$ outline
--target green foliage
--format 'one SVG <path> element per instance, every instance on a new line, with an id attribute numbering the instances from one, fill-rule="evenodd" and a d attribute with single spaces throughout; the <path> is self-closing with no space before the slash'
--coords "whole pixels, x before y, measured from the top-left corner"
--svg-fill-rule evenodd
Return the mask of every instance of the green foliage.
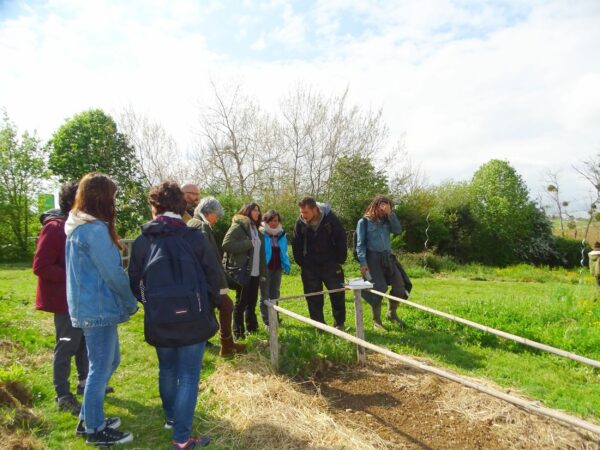
<path id="1" fill-rule="evenodd" d="M 561 260 L 555 246 L 555 239 L 552 233 L 552 225 L 550 220 L 542 210 L 532 203 L 528 205 L 530 212 L 530 223 L 528 236 L 522 241 L 516 250 L 517 257 L 521 261 L 536 264 L 547 264 L 555 266 L 561 264 Z"/>
<path id="2" fill-rule="evenodd" d="M 583 264 L 587 269 L 587 253 L 592 250 L 590 246 L 587 242 L 582 246 L 581 240 L 559 237 L 555 237 L 554 245 L 558 258 L 558 262 L 562 267 L 573 268 L 581 266 L 581 261 L 583 258 Z"/>
<path id="3" fill-rule="evenodd" d="M 130 179 L 133 175 L 135 153 L 133 147 L 129 145 L 126 136 L 117 130 L 117 126 L 113 118 L 99 109 L 83 111 L 65 122 L 54 134 L 50 142 L 52 148 L 49 160 L 49 167 L 59 178 L 61 182 L 80 179 L 85 174 L 94 171 L 106 173 L 115 179 L 121 181 Z"/>
<path id="4" fill-rule="evenodd" d="M 472 237 L 472 253 L 473 259 L 489 264 L 504 265 L 520 261 L 547 262 L 555 257 L 552 248 L 551 227 L 548 221 L 528 197 L 528 191 L 520 175 L 505 161 L 491 160 L 476 171 L 471 182 L 472 201 L 471 206 L 476 223 Z"/>
<path id="5" fill-rule="evenodd" d="M 18 139 L 16 126 L 11 123 L 5 112 L 0 125 L 0 260 L 11 260 L 27 258 L 31 257 L 34 247 L 34 237 L 39 229 L 39 223 L 35 217 L 34 207 L 37 203 L 37 197 L 40 187 L 40 180 L 46 175 L 44 163 L 44 152 L 36 135 L 25 132 Z"/>
<path id="6" fill-rule="evenodd" d="M 409 253 L 400 255 L 399 258 L 405 268 L 409 266 L 413 269 L 422 267 L 432 273 L 449 272 L 453 272 L 457 270 L 459 266 L 451 256 L 439 255 L 429 252 L 425 253 Z"/>
<path id="7" fill-rule="evenodd" d="M 477 221 L 477 226 L 474 234 L 475 258 L 484 263 L 505 265 L 517 261 L 516 250 L 518 245 L 525 237 L 529 223 L 528 192 L 520 175 L 506 161 L 492 160 L 478 168 L 473 176 L 471 184 L 472 202 L 472 209 Z"/>
<path id="8" fill-rule="evenodd" d="M 445 242 L 450 239 L 450 230 L 444 222 L 442 214 L 435 207 L 437 199 L 434 189 L 421 189 L 414 192 L 402 199 L 395 209 L 397 215 L 403 226 L 402 241 L 401 248 L 406 251 L 414 253 L 424 251 L 426 241 L 428 249 L 436 249 Z M 398 242 L 396 237 L 393 242 L 393 247 L 397 247 Z"/>
<path id="9" fill-rule="evenodd" d="M 98 108 L 77 114 L 62 125 L 54 134 L 49 143 L 51 150 L 48 166 L 61 181 L 77 180 L 87 173 L 95 171 L 104 173 L 112 177 L 119 185 L 119 192 L 117 196 L 118 230 L 122 235 L 137 234 L 139 225 L 149 218 L 149 211 L 146 201 L 146 188 L 135 175 L 135 151 L 124 134 L 119 132 L 113 118 Z"/>
<path id="10" fill-rule="evenodd" d="M 357 156 L 350 157 L 344 156 L 338 159 L 335 165 L 328 185 L 329 199 L 333 209 L 337 214 L 346 230 L 354 230 L 357 222 L 372 199 L 378 194 L 386 194 L 388 190 L 386 176 L 383 171 L 377 171 L 368 158 Z"/>

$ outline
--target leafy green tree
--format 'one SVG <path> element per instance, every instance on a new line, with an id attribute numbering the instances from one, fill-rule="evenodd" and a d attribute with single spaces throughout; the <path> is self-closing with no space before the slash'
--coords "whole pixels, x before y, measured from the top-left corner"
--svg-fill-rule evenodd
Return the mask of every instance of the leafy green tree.
<path id="1" fill-rule="evenodd" d="M 119 192 L 117 196 L 118 230 L 123 235 L 135 235 L 138 231 L 138 226 L 149 217 L 149 210 L 145 200 L 147 189 L 135 174 L 136 160 L 135 151 L 124 134 L 118 131 L 116 123 L 111 116 L 98 109 L 92 109 L 78 114 L 64 123 L 54 134 L 49 143 L 51 148 L 49 166 L 53 173 L 59 177 L 60 181 L 77 180 L 87 173 L 94 171 L 102 172 L 112 177 L 119 184 Z"/>
<path id="2" fill-rule="evenodd" d="M 341 156 L 335 164 L 328 186 L 329 199 L 335 212 L 339 217 L 346 230 L 353 230 L 371 200 L 378 194 L 386 194 L 388 191 L 387 178 L 384 172 L 376 170 L 368 158 L 359 156 Z"/>
<path id="3" fill-rule="evenodd" d="M 472 212 L 477 223 L 473 236 L 473 246 L 474 256 L 483 263 L 503 265 L 526 259 L 529 253 L 525 248 L 530 247 L 539 234 L 545 232 L 543 224 L 537 222 L 539 218 L 534 204 L 529 200 L 527 188 L 522 178 L 508 162 L 499 160 L 492 160 L 478 168 L 473 176 L 471 184 L 472 202 Z"/>
<path id="4" fill-rule="evenodd" d="M 119 132 L 113 118 L 99 109 L 95 109 L 82 112 L 67 120 L 53 135 L 50 144 L 52 149 L 49 160 L 49 168 L 59 177 L 61 182 L 78 179 L 88 172 L 95 171 L 106 173 L 118 181 L 129 180 L 133 174 L 135 153 L 134 148 L 130 146 L 125 135 Z"/>
<path id="5" fill-rule="evenodd" d="M 34 217 L 35 213 L 33 207 L 37 202 L 36 197 L 39 192 L 40 181 L 45 175 L 44 153 L 39 140 L 35 134 L 23 133 L 20 140 L 17 136 L 17 129 L 10 121 L 5 111 L 0 126 L 0 259 L 23 258 L 31 256 L 34 246 L 33 238 L 40 226 Z"/>
<path id="6" fill-rule="evenodd" d="M 465 182 L 446 182 L 434 188 L 435 198 L 435 203 L 433 207 L 433 213 L 434 217 L 438 217 L 448 231 L 448 234 L 442 237 L 437 244 L 437 253 L 449 255 L 458 261 L 465 262 L 471 258 L 471 236 L 475 226 L 475 222 L 471 206 L 470 187 L 469 183 Z"/>
<path id="7" fill-rule="evenodd" d="M 395 211 L 402 224 L 403 228 L 400 243 L 397 238 L 393 238 L 393 247 L 396 243 L 405 251 L 418 253 L 425 251 L 439 251 L 440 243 L 447 242 L 450 238 L 450 231 L 443 221 L 443 217 L 436 206 L 437 198 L 436 190 L 433 188 L 422 188 L 411 191 L 413 192 L 404 196 L 395 209 Z"/>

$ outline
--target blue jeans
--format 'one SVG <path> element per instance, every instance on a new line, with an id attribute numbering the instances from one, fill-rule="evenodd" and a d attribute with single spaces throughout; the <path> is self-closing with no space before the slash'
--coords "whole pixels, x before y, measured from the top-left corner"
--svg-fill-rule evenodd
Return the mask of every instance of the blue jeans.
<path id="1" fill-rule="evenodd" d="M 119 342 L 116 323 L 115 325 L 87 328 L 83 329 L 88 353 L 89 365 L 89 372 L 85 388 L 80 418 L 85 421 L 86 433 L 94 433 L 103 429 L 105 425 L 104 407 L 105 389 L 111 376 L 119 365 L 120 361 Z"/>
<path id="2" fill-rule="evenodd" d="M 206 341 L 188 346 L 174 347 L 156 347 L 159 364 L 159 390 L 163 408 L 167 419 L 174 419 L 173 440 L 180 443 L 188 440 L 191 434 L 193 418 L 197 400 L 198 388 L 204 350 Z"/>

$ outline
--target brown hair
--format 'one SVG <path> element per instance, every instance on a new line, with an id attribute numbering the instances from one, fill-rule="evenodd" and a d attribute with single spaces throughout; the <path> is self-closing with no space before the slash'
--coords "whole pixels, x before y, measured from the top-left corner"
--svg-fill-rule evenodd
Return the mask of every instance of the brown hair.
<path id="1" fill-rule="evenodd" d="M 72 209 L 81 211 L 107 223 L 111 239 L 116 246 L 121 249 L 120 238 L 116 232 L 115 223 L 116 212 L 115 203 L 115 195 L 117 191 L 117 187 L 114 181 L 106 175 L 101 173 L 92 172 L 87 174 L 80 180 Z"/>
<path id="2" fill-rule="evenodd" d="M 317 206 L 316 200 L 314 198 L 310 197 L 306 197 L 299 201 L 298 206 L 301 207 L 305 207 L 307 206 L 312 208 L 316 208 Z"/>
<path id="3" fill-rule="evenodd" d="M 267 211 L 263 217 L 264 222 L 267 223 L 276 217 L 277 217 L 280 223 L 282 220 L 280 215 L 276 210 L 272 209 L 271 209 Z"/>
<path id="4" fill-rule="evenodd" d="M 168 211 L 181 215 L 185 211 L 187 204 L 185 200 L 184 194 L 177 183 L 170 181 L 165 181 L 158 186 L 154 186 L 150 190 L 148 198 L 149 203 L 155 210 L 157 214 L 162 214 Z"/>
<path id="5" fill-rule="evenodd" d="M 251 203 L 244 205 L 237 213 L 250 218 L 251 222 L 252 221 L 251 212 L 256 208 L 258 208 L 259 212 L 259 216 L 256 222 L 253 223 L 258 227 L 259 226 L 260 226 L 262 219 L 262 214 L 259 205 L 256 203 Z"/>
<path id="6" fill-rule="evenodd" d="M 386 203 L 390 205 L 390 209 L 394 208 L 391 200 L 387 197 L 383 195 L 377 195 L 371 202 L 366 209 L 364 213 L 364 216 L 370 219 L 374 220 L 378 220 L 377 211 L 381 204 Z"/>

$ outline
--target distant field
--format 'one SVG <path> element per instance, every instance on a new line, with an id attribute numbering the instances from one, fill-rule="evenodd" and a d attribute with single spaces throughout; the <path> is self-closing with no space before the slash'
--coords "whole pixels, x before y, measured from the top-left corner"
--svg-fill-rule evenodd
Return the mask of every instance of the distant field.
<path id="1" fill-rule="evenodd" d="M 563 221 L 564 229 L 564 233 L 565 237 L 576 239 L 584 239 L 587 225 L 587 220 L 581 219 L 577 219 L 575 228 L 568 228 L 568 221 Z M 600 222 L 593 221 L 590 225 L 586 240 L 592 247 L 595 241 L 600 241 Z M 556 236 L 561 236 L 561 229 L 560 222 L 557 218 L 552 220 L 553 230 L 553 234 Z"/>

